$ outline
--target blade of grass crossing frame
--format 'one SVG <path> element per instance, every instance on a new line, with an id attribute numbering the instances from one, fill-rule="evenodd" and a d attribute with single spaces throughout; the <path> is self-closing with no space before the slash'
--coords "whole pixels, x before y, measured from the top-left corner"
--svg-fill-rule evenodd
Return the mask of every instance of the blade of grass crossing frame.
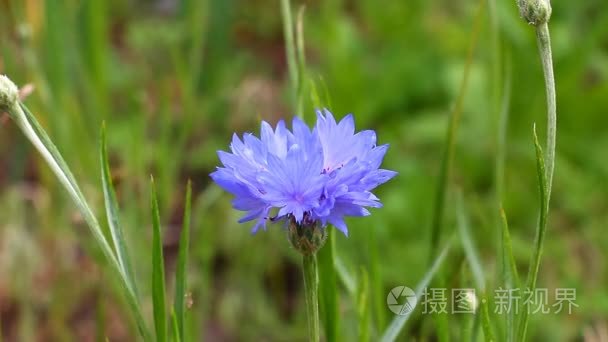
<path id="1" fill-rule="evenodd" d="M 107 240 L 96 217 L 90 208 L 67 164 L 46 132 L 40 125 L 34 116 L 23 103 L 19 103 L 18 112 L 11 114 L 12 118 L 28 139 L 40 153 L 57 178 L 66 190 L 83 217 L 89 228 L 92 235 L 111 267 L 113 272 L 121 279 L 121 288 L 124 292 L 130 309 L 133 314 L 140 333 L 144 341 L 151 341 L 150 333 L 147 328 L 139 303 L 137 296 L 128 285 L 128 281 L 125 276 L 111 246 Z"/>
<path id="2" fill-rule="evenodd" d="M 458 199 L 458 210 L 457 214 L 458 220 L 458 227 L 462 243 L 466 258 L 471 268 L 476 286 L 479 292 L 479 295 L 475 294 L 480 305 L 480 311 L 482 323 L 482 327 L 486 341 L 494 341 L 495 339 L 490 320 L 487 300 L 486 295 L 486 289 L 485 278 L 481 261 L 470 232 L 470 226 L 464 205 L 463 194 L 459 192 Z"/>
<path id="3" fill-rule="evenodd" d="M 120 224 L 118 204 L 111 176 L 107 152 L 106 135 L 106 125 L 103 121 L 100 136 L 100 153 L 101 175 L 103 191 L 107 220 L 115 253 L 130 290 L 137 296 L 137 290 L 129 256 L 127 250 L 126 244 Z"/>
<path id="4" fill-rule="evenodd" d="M 304 105 L 304 94 L 306 90 L 305 73 L 305 62 L 306 64 L 304 45 L 304 16 L 305 6 L 301 5 L 298 11 L 296 21 L 296 51 L 298 76 L 297 89 L 296 110 L 296 114 L 305 119 L 303 111 Z"/>
<path id="5" fill-rule="evenodd" d="M 172 309 L 170 313 L 171 323 L 174 339 L 173 341 L 177 342 L 181 342 L 182 340 L 182 338 L 180 336 L 180 331 L 178 326 L 178 322 L 177 320 L 175 311 Z"/>
<path id="6" fill-rule="evenodd" d="M 151 176 L 151 204 L 153 227 L 152 260 L 152 286 L 154 323 L 156 335 L 156 341 L 161 342 L 165 342 L 167 337 L 166 326 L 167 322 L 166 315 L 165 292 L 164 273 L 164 264 L 162 240 L 159 210 L 155 186 L 153 178 Z"/>
<path id="7" fill-rule="evenodd" d="M 296 49 L 293 28 L 293 21 L 290 0 L 281 0 L 281 11 L 283 22 L 283 28 L 287 61 L 289 78 L 291 87 L 291 97 L 293 102 L 297 102 L 297 96 L 299 80 L 297 59 L 296 54 Z"/>
<path id="8" fill-rule="evenodd" d="M 174 305 L 173 312 L 179 340 L 184 340 L 185 301 L 186 291 L 186 273 L 189 245 L 191 217 L 191 182 L 188 181 L 184 206 L 183 227 L 180 235 L 178 257 L 176 270 L 175 291 Z"/>
<path id="9" fill-rule="evenodd" d="M 418 303 L 426 288 L 430 283 L 445 259 L 448 253 L 451 243 L 451 239 L 434 261 L 432 265 L 417 286 L 415 290 L 416 298 L 416 303 Z M 404 315 L 396 315 L 384 333 L 381 338 L 381 342 L 390 342 L 395 341 L 401 331 L 415 309 L 415 306 L 410 312 Z"/>
<path id="10" fill-rule="evenodd" d="M 496 341 L 493 331 L 493 328 L 491 323 L 490 314 L 488 306 L 488 299 L 485 290 L 481 295 L 480 306 L 481 312 L 481 316 L 482 330 L 484 331 L 485 341 Z"/>
<path id="11" fill-rule="evenodd" d="M 539 201 L 540 213 L 538 223 L 538 227 L 535 240 L 535 246 L 531 263 L 529 269 L 526 289 L 533 292 L 535 289 L 543 250 L 544 238 L 547 226 L 548 209 L 548 186 L 543 151 L 539 143 L 536 131 L 536 127 L 534 124 L 533 131 L 534 142 L 536 151 L 537 166 L 537 170 L 539 186 Z M 517 341 L 521 341 L 525 340 L 529 318 L 528 310 L 524 308 L 521 311 L 518 329 Z"/>
<path id="12" fill-rule="evenodd" d="M 483 8 L 486 1 L 480 0 L 475 18 L 467 53 L 467 57 L 459 90 L 454 106 L 450 114 L 446 135 L 443 154 L 440 167 L 439 181 L 437 185 L 433 207 L 433 213 L 431 227 L 431 235 L 429 261 L 434 259 L 440 243 L 443 228 L 446 197 L 448 190 L 452 166 L 456 140 L 459 123 L 462 113 L 466 92 L 469 83 L 471 67 L 473 63 L 474 53 L 483 20 Z"/>
<path id="13" fill-rule="evenodd" d="M 368 230 L 369 265 L 370 295 L 373 315 L 373 325 L 379 329 L 383 329 L 386 324 L 386 295 L 382 280 L 381 263 L 378 249 L 377 236 L 376 238 L 377 232 L 373 230 Z"/>
<path id="14" fill-rule="evenodd" d="M 341 281 L 345 287 L 347 291 L 352 298 L 356 298 L 356 280 L 349 271 L 344 263 L 338 254 L 334 250 L 334 265 L 336 273 Z"/>
<path id="15" fill-rule="evenodd" d="M 458 210 L 457 214 L 458 222 L 458 227 L 465 255 L 470 265 L 473 276 L 476 286 L 482 290 L 485 290 L 485 283 L 483 271 L 480 259 L 471 236 L 469 221 L 463 203 L 464 200 L 462 195 L 459 191 L 458 200 Z"/>
<path id="16" fill-rule="evenodd" d="M 359 332 L 359 341 L 365 342 L 370 340 L 370 325 L 371 311 L 369 305 L 369 276 L 365 268 L 362 266 L 360 273 L 358 288 L 357 299 L 358 326 Z"/>
<path id="17" fill-rule="evenodd" d="M 502 281 L 507 288 L 514 289 L 521 288 L 519 277 L 512 250 L 511 240 L 508 225 L 507 217 L 502 207 L 500 213 L 502 220 Z M 516 315 L 515 310 L 511 310 L 511 311 L 506 318 L 506 325 L 505 338 L 507 342 L 514 341 L 514 337 L 516 333 L 515 328 L 515 321 Z"/>

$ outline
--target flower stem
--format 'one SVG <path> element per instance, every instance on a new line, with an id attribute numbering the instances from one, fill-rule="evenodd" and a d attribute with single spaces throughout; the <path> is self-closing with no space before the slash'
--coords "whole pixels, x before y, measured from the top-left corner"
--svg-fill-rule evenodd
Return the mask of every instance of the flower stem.
<path id="1" fill-rule="evenodd" d="M 549 208 L 555 159 L 556 131 L 556 102 L 555 87 L 549 29 L 546 21 L 539 23 L 536 27 L 536 32 L 539 51 L 544 76 L 547 100 L 547 145 L 544 160 L 543 159 L 542 152 L 535 131 L 534 136 L 537 153 L 540 193 L 540 211 L 538 228 L 535 243 L 535 247 L 533 257 L 528 274 L 527 288 L 531 291 L 535 291 L 541 260 L 548 222 L 549 212 Z M 526 340 L 526 336 L 529 319 L 528 310 L 522 310 L 519 327 L 518 340 Z"/>
<path id="2" fill-rule="evenodd" d="M 307 255 L 303 255 L 303 271 L 305 290 L 305 294 L 307 313 L 309 336 L 310 341 L 318 342 L 320 339 L 319 314 L 318 303 L 318 274 L 316 254 L 311 254 Z"/>
<path id="3" fill-rule="evenodd" d="M 549 201 L 551 193 L 555 159 L 556 133 L 556 123 L 557 119 L 556 110 L 556 101 L 555 84 L 549 31 L 547 22 L 537 26 L 536 31 L 538 47 L 542 65 L 545 83 L 547 102 L 547 134 L 546 157 L 547 198 L 547 208 L 549 205 Z"/>

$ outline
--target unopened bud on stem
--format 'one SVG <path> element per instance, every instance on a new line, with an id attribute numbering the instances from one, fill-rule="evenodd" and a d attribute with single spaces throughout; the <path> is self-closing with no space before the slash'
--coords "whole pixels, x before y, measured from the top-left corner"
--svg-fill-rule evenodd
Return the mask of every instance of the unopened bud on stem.
<path id="1" fill-rule="evenodd" d="M 516 0 L 519 8 L 520 14 L 524 20 L 530 24 L 537 26 L 548 22 L 551 16 L 552 9 L 551 7 L 550 0 Z"/>
<path id="2" fill-rule="evenodd" d="M 0 112 L 11 112 L 11 109 L 15 107 L 18 103 L 19 99 L 19 94 L 17 86 L 7 77 L 3 75 L 0 75 Z"/>
<path id="3" fill-rule="evenodd" d="M 294 248 L 303 255 L 314 255 L 324 244 L 327 237 L 327 233 L 325 228 L 321 227 L 320 222 L 311 220 L 305 217 L 300 223 L 297 223 L 295 219 L 292 217 L 289 218 L 288 231 L 288 238 Z"/>

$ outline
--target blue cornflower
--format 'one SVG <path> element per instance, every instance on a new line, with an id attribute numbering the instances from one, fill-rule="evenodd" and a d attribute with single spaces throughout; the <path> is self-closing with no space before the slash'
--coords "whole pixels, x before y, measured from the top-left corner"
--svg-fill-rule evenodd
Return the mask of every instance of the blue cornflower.
<path id="1" fill-rule="evenodd" d="M 235 133 L 230 146 L 231 153 L 218 151 L 219 158 L 223 165 L 211 174 L 212 179 L 225 190 L 235 195 L 233 208 L 247 212 L 238 222 L 255 221 L 253 232 L 266 225 L 267 221 L 286 219 L 299 225 L 325 226 L 330 223 L 347 235 L 348 231 L 344 220 L 344 216 L 366 216 L 370 214 L 366 207 L 382 207 L 381 203 L 371 190 L 395 176 L 396 172 L 379 168 L 389 145 L 376 146 L 376 135 L 374 131 L 368 130 L 355 133 L 354 119 L 352 115 L 345 116 L 338 124 L 329 110 L 317 111 L 317 123 L 313 130 L 298 118 L 294 118 L 291 132 L 287 129 L 284 121 L 280 121 L 274 130 L 268 123 L 262 121 L 260 139 L 248 132 L 241 140 Z"/>

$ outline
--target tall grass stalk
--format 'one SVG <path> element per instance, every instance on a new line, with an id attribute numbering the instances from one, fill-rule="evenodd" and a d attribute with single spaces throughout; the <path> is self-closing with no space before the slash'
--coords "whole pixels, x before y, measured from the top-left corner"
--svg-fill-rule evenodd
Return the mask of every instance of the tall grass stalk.
<path id="1" fill-rule="evenodd" d="M 6 111 L 12 119 L 39 152 L 77 207 L 87 224 L 93 237 L 115 275 L 119 278 L 121 286 L 142 337 L 146 341 L 151 341 L 150 334 L 146 326 L 143 314 L 140 307 L 138 299 L 133 287 L 129 285 L 129 280 L 112 248 L 103 233 L 101 226 L 81 191 L 70 169 L 48 135 L 25 105 L 18 100 L 16 87 L 6 76 L 0 76 L 0 111 Z"/>
<path id="2" fill-rule="evenodd" d="M 297 103 L 298 89 L 299 80 L 297 59 L 296 54 L 296 49 L 293 25 L 292 12 L 290 0 L 281 0 L 281 11 L 283 22 L 283 30 L 285 42 L 285 49 L 287 60 L 289 78 L 291 89 L 291 98 L 294 103 Z"/>
<path id="3" fill-rule="evenodd" d="M 416 303 L 419 303 L 422 296 L 443 263 L 448 253 L 451 246 L 452 239 L 450 239 L 434 261 L 431 266 L 415 288 L 416 299 Z M 391 322 L 383 334 L 380 340 L 382 342 L 391 342 L 396 340 L 415 309 L 415 307 L 404 315 L 396 315 Z"/>
<path id="4" fill-rule="evenodd" d="M 464 100 L 469 81 L 471 68 L 475 49 L 481 28 L 483 14 L 484 0 L 480 0 L 477 11 L 469 45 L 466 60 L 463 76 L 455 104 L 450 114 L 441 164 L 438 184 L 435 197 L 431 228 L 431 245 L 429 257 L 429 261 L 434 260 L 436 254 L 439 246 L 443 226 L 446 197 L 448 190 L 448 185 L 452 169 L 454 151 L 459 122 L 462 112 Z"/>
<path id="5" fill-rule="evenodd" d="M 462 243 L 466 258 L 470 266 L 474 281 L 478 292 L 474 294 L 479 304 L 479 310 L 476 315 L 481 315 L 482 327 L 486 341 L 494 341 L 495 337 L 492 328 L 489 314 L 487 297 L 485 276 L 483 271 L 482 262 L 470 232 L 470 226 L 468 217 L 464 205 L 464 200 L 460 191 L 457 201 L 459 203 L 457 211 L 459 233 L 460 233 Z"/>
<path id="6" fill-rule="evenodd" d="M 152 277 L 151 281 L 152 285 L 153 307 L 154 324 L 157 342 L 163 342 L 167 340 L 167 326 L 166 303 L 165 275 L 164 268 L 164 263 L 161 228 L 158 202 L 156 189 L 153 178 L 151 178 L 151 208 L 153 227 L 152 258 Z"/>
<path id="7" fill-rule="evenodd" d="M 185 300 L 186 295 L 187 273 L 187 264 L 189 248 L 190 238 L 191 209 L 192 186 L 190 181 L 188 181 L 184 206 L 184 210 L 182 230 L 180 234 L 178 257 L 176 269 L 175 289 L 173 311 L 175 320 L 175 324 L 179 340 L 185 340 L 185 328 L 184 326 L 186 305 Z"/>
<path id="8" fill-rule="evenodd" d="M 517 289 L 521 286 L 515 260 L 513 255 L 510 234 L 506 214 L 501 207 L 500 213 L 502 224 L 502 232 L 501 247 L 502 261 L 501 270 L 502 274 L 501 279 L 507 289 Z M 515 333 L 516 314 L 515 310 L 511 310 L 506 317 L 505 341 L 509 342 L 514 341 Z"/>
<path id="9" fill-rule="evenodd" d="M 100 137 L 100 153 L 101 175 L 104 198 L 107 219 L 114 249 L 117 259 L 126 279 L 131 291 L 137 295 L 138 293 L 127 248 L 119 218 L 119 210 L 111 175 L 107 151 L 106 136 L 106 126 L 103 122 Z"/>

